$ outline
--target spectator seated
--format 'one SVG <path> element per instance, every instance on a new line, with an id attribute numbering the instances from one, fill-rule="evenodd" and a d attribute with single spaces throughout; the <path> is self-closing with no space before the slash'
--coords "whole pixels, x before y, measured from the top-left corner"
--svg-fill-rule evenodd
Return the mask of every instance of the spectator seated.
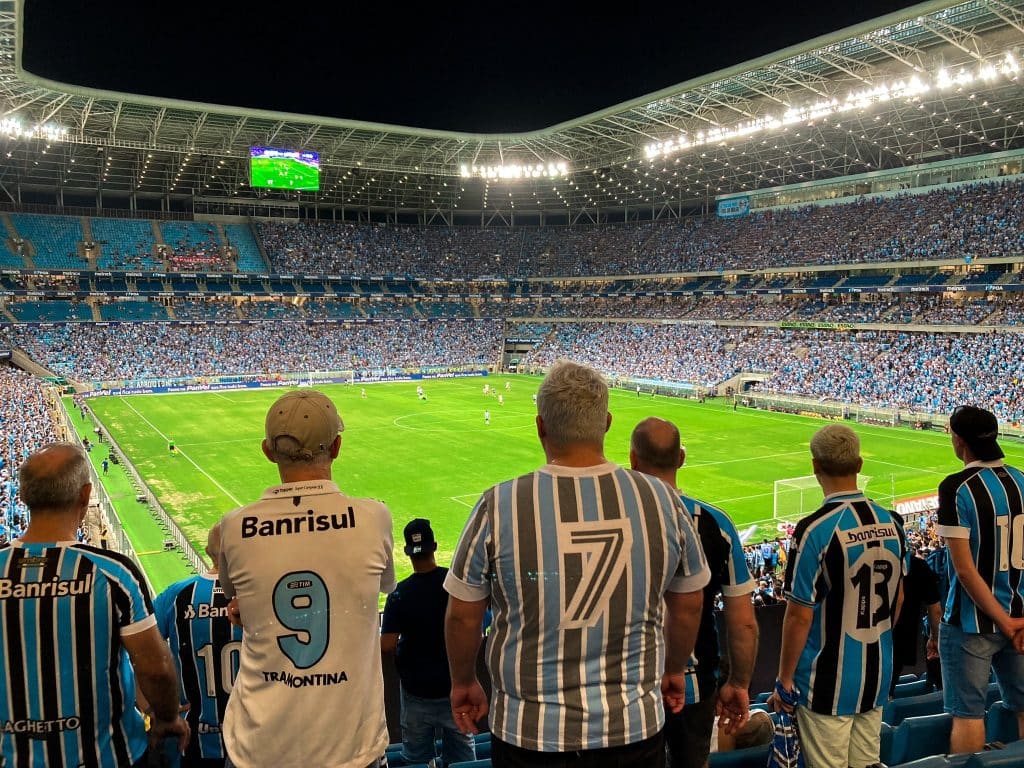
<path id="1" fill-rule="evenodd" d="M 37 268 L 46 269 L 85 269 L 88 265 L 88 261 L 78 254 L 78 246 L 83 240 L 81 219 L 75 217 L 12 213 L 10 217 L 20 236 L 31 242 L 35 249 L 33 261 Z"/>
<path id="2" fill-rule="evenodd" d="M 108 218 L 92 218 L 90 224 L 93 239 L 100 247 L 101 252 L 96 265 L 100 270 L 158 271 L 163 269 L 163 260 L 156 255 L 156 246 L 151 221 Z"/>
<path id="3" fill-rule="evenodd" d="M 103 320 L 114 321 L 145 321 L 164 320 L 168 319 L 165 307 L 158 302 L 141 299 L 115 299 L 105 301 L 99 305 L 101 315 Z"/>
<path id="4" fill-rule="evenodd" d="M 39 301 L 20 301 L 7 305 L 10 311 L 19 322 L 60 322 L 93 320 L 92 309 L 86 304 L 68 300 L 41 300 Z"/>

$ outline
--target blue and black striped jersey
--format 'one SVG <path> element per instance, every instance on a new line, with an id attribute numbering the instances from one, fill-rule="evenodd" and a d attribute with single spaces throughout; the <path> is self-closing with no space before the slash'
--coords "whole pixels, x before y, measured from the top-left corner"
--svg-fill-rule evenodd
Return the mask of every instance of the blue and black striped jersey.
<path id="1" fill-rule="evenodd" d="M 132 561 L 124 555 L 76 543 L 30 544 L 15 543 L 0 547 L 0 720 L 4 758 L 9 768 L 27 768 L 31 766 L 109 768 L 133 764 L 145 753 L 147 742 L 142 715 L 135 706 L 135 676 L 120 638 L 155 626 L 152 604 L 142 576 Z"/>
<path id="2" fill-rule="evenodd" d="M 725 512 L 702 501 L 680 494 L 680 500 L 693 520 L 711 573 L 711 580 L 705 588 L 701 622 L 686 678 L 686 705 L 692 705 L 711 696 L 715 691 L 720 658 L 718 633 L 714 614 L 715 600 L 719 592 L 728 597 L 748 596 L 754 591 L 755 583 L 748 567 L 741 540 L 734 524 Z"/>
<path id="3" fill-rule="evenodd" d="M 970 463 L 962 471 L 946 477 L 939 487 L 938 533 L 945 538 L 968 539 L 974 562 L 981 577 L 1004 609 L 1014 618 L 1024 615 L 1024 473 L 999 461 Z M 949 589 L 945 604 L 944 621 L 968 633 L 993 633 L 999 631 L 991 618 L 978 608 L 960 582 L 950 560 L 948 565 Z"/>
<path id="4" fill-rule="evenodd" d="M 171 585 L 153 601 L 160 633 L 168 640 L 179 674 L 181 702 L 190 704 L 186 717 L 191 729 L 191 738 L 185 757 L 192 760 L 222 759 L 226 757 L 221 731 L 224 713 L 232 685 L 238 670 L 243 630 L 231 624 L 227 614 L 228 601 L 215 574 L 194 576 Z"/>
<path id="5" fill-rule="evenodd" d="M 909 568 L 909 554 L 902 526 L 895 521 L 895 515 L 858 492 L 830 494 L 821 508 L 796 525 L 785 577 L 786 598 L 813 609 L 813 622 L 793 679 L 801 693 L 801 703 L 816 713 L 843 716 L 866 712 L 886 702 L 892 676 L 893 618 L 901 580 Z"/>

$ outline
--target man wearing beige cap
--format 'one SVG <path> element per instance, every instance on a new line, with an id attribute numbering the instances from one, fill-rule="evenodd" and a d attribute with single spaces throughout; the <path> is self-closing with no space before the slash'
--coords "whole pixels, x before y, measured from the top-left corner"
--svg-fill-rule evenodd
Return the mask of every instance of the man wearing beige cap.
<path id="1" fill-rule="evenodd" d="M 395 589 L 391 515 L 381 502 L 345 496 L 331 480 L 332 463 L 339 453 L 343 423 L 333 403 L 319 391 L 304 389 L 287 393 L 272 405 L 266 419 L 263 453 L 278 469 L 282 483 L 267 489 L 258 501 L 228 513 L 221 522 L 220 577 L 226 594 L 236 596 L 244 633 L 240 667 L 225 714 L 224 737 L 230 764 L 240 768 L 306 766 L 364 768 L 381 764 L 388 741 L 385 719 L 378 627 L 378 595 Z"/>

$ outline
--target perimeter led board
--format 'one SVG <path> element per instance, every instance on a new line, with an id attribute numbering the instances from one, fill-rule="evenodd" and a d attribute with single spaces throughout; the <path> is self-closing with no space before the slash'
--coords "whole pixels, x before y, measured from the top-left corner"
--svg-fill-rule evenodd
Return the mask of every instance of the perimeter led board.
<path id="1" fill-rule="evenodd" d="M 252 147 L 250 151 L 250 171 L 251 187 L 256 188 L 283 189 L 301 191 L 318 191 L 320 187 L 320 166 L 318 153 L 266 147 Z"/>

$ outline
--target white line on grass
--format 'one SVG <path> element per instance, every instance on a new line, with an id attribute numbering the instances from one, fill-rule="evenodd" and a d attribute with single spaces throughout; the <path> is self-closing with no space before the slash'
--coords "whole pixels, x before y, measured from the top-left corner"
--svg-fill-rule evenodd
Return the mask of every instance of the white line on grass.
<path id="1" fill-rule="evenodd" d="M 219 489 L 238 506 L 242 506 L 242 502 L 235 497 L 214 478 L 190 457 L 179 448 L 177 452 L 189 461 L 200 473 L 204 475 Z M 160 430 L 148 419 L 144 416 L 129 402 L 122 397 L 118 398 L 152 429 L 166 441 L 170 442 L 169 437 Z"/>
<path id="2" fill-rule="evenodd" d="M 684 466 L 691 468 L 752 461 L 758 461 L 792 455 L 804 455 L 808 452 L 804 450 L 797 451 L 785 452 L 759 456 L 717 461 L 688 463 Z"/>
<path id="3" fill-rule="evenodd" d="M 464 494 L 460 496 L 454 496 L 448 497 L 457 503 L 465 506 L 471 509 L 476 505 L 462 500 L 463 497 L 470 496 L 475 499 L 480 495 L 477 494 Z"/>

